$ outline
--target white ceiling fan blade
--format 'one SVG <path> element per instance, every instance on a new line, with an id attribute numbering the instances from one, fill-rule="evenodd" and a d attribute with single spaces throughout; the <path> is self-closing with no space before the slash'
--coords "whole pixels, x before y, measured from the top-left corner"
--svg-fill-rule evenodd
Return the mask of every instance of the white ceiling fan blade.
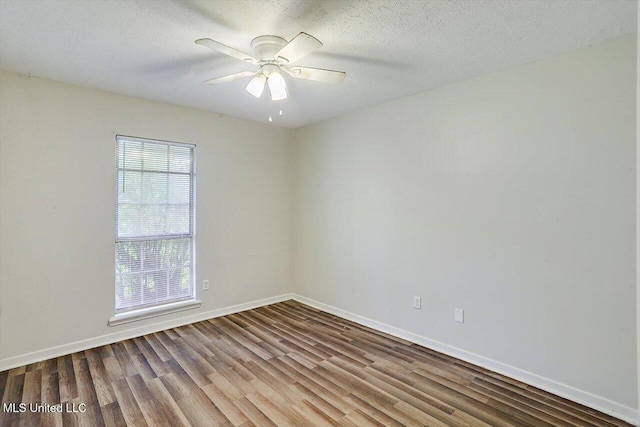
<path id="1" fill-rule="evenodd" d="M 310 80 L 332 84 L 337 84 L 342 82 L 346 76 L 346 72 L 306 67 L 293 67 L 288 69 L 283 68 L 288 74 L 295 78 Z"/>
<path id="2" fill-rule="evenodd" d="M 323 46 L 323 44 L 312 36 L 306 33 L 301 32 L 293 39 L 274 55 L 275 59 L 288 63 L 292 63 L 300 59 L 315 50 Z"/>
<path id="3" fill-rule="evenodd" d="M 264 74 L 261 73 L 253 78 L 248 84 L 245 89 L 252 95 L 257 98 L 260 98 L 264 90 L 266 83 L 267 79 Z"/>
<path id="4" fill-rule="evenodd" d="M 245 62 L 258 65 L 259 61 L 257 59 L 251 56 L 221 43 L 208 38 L 203 38 L 195 41 L 195 43 L 209 48 L 213 50 L 221 52 L 225 54 L 233 57 Z"/>
<path id="5" fill-rule="evenodd" d="M 252 76 L 258 73 L 259 70 L 255 71 L 246 71 L 233 74 L 225 76 L 219 77 L 204 81 L 204 83 L 213 84 L 218 84 L 225 83 L 237 80 L 246 77 Z"/>

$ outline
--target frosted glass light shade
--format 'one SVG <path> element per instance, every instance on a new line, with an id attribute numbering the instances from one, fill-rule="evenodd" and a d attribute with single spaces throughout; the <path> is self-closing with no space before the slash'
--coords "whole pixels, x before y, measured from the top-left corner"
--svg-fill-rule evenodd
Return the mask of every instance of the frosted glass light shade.
<path id="1" fill-rule="evenodd" d="M 285 81 L 283 77 L 280 73 L 272 73 L 269 77 L 267 81 L 271 95 L 271 99 L 275 101 L 285 99 L 287 98 L 287 94 Z"/>
<path id="2" fill-rule="evenodd" d="M 257 98 L 260 98 L 263 92 L 267 78 L 263 74 L 259 74 L 252 79 L 248 84 L 245 89 L 252 95 Z"/>

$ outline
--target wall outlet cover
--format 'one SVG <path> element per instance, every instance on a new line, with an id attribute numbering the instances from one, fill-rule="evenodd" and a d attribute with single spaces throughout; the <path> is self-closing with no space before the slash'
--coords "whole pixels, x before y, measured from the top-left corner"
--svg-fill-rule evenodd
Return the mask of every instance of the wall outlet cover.
<path id="1" fill-rule="evenodd" d="M 414 296 L 413 301 L 413 308 L 418 309 L 422 308 L 421 307 L 421 297 L 417 296 Z"/>

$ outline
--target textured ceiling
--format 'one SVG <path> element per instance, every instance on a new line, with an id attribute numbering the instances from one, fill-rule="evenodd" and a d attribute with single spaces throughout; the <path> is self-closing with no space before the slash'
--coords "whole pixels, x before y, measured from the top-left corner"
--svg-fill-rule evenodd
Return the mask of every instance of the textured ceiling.
<path id="1" fill-rule="evenodd" d="M 181 105 L 266 123 L 269 107 L 267 92 L 259 101 L 244 91 L 247 79 L 216 86 L 201 84 L 206 79 L 255 68 L 250 65 L 195 44 L 197 38 L 211 38 L 251 54 L 250 41 L 257 36 L 267 34 L 277 35 L 289 40 L 302 30 L 323 41 L 324 46 L 295 64 L 346 71 L 348 77 L 341 85 L 333 86 L 287 78 L 290 97 L 282 103 L 283 116 L 275 116 L 274 126 L 298 127 L 379 103 L 551 56 L 611 38 L 637 31 L 637 2 L 633 0 L 349 0 L 330 1 L 262 0 L 126 0 L 78 1 L 58 0 L 0 0 L 0 68 L 133 96 Z"/>

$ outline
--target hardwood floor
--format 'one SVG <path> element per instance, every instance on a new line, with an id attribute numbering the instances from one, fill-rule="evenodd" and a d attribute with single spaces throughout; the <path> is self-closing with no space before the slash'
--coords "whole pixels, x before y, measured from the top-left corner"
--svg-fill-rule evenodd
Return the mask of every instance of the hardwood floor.
<path id="1" fill-rule="evenodd" d="M 0 413 L 0 426 L 154 426 L 215 426 L 287 426 L 403 426 L 628 426 L 624 422 L 511 379 L 400 339 L 392 337 L 292 301 L 285 302 L 172 329 L 1 372 L 0 377 L 0 395 L 3 403 L 27 404 L 27 412 Z M 63 412 L 29 412 L 29 403 L 62 404 Z"/>

